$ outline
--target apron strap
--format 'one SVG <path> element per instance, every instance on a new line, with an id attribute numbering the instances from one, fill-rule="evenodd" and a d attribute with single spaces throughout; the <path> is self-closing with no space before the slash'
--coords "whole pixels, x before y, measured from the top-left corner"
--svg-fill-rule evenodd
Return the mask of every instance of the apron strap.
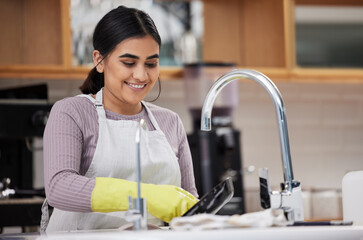
<path id="1" fill-rule="evenodd" d="M 50 219 L 49 212 L 49 207 L 47 201 L 47 199 L 45 199 L 42 205 L 41 209 L 42 215 L 41 214 L 40 229 L 40 233 L 42 234 L 46 232 L 46 229 L 49 223 L 49 217 Z"/>
<path id="2" fill-rule="evenodd" d="M 106 119 L 106 115 L 105 110 L 103 106 L 103 94 L 102 92 L 103 88 L 102 88 L 97 92 L 96 97 L 96 99 L 94 103 L 95 106 L 98 114 L 99 118 L 104 119 Z"/>
<path id="3" fill-rule="evenodd" d="M 85 94 L 76 95 L 79 97 L 83 97 L 87 98 L 93 103 L 96 108 L 98 115 L 99 118 L 106 119 L 106 115 L 105 111 L 103 107 L 103 99 L 102 88 L 98 91 L 96 95 L 96 99 L 95 100 L 92 96 Z"/>
<path id="4" fill-rule="evenodd" d="M 144 101 L 141 101 L 142 105 L 144 106 L 146 110 L 150 120 L 156 130 L 160 130 L 160 128 L 154 116 L 149 108 L 150 107 L 147 107 Z"/>

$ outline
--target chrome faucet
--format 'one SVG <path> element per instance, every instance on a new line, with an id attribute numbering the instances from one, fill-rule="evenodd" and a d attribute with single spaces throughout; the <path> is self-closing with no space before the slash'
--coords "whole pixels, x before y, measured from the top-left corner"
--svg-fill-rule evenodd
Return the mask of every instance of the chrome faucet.
<path id="1" fill-rule="evenodd" d="M 253 70 L 245 69 L 237 69 L 229 72 L 219 78 L 211 87 L 207 95 L 202 109 L 201 122 L 201 131 L 211 131 L 211 117 L 213 105 L 216 98 L 222 89 L 232 81 L 240 79 L 249 79 L 254 81 L 263 87 L 269 94 L 274 104 L 276 112 L 279 131 L 279 135 L 282 159 L 284 178 L 284 182 L 281 187 L 281 192 L 271 192 L 268 186 L 267 170 L 260 171 L 261 205 L 266 208 L 272 208 L 283 209 L 288 219 L 292 221 L 303 221 L 304 219 L 303 207 L 301 191 L 301 184 L 297 181 L 293 181 L 293 173 L 291 161 L 287 124 L 284 105 L 280 92 L 275 85 L 268 77 L 261 73 Z"/>
<path id="2" fill-rule="evenodd" d="M 136 133 L 135 141 L 136 145 L 136 152 L 137 176 L 137 197 L 132 199 L 132 195 L 128 197 L 129 203 L 129 209 L 126 213 L 126 220 L 133 223 L 133 229 L 137 231 L 143 230 L 147 230 L 147 216 L 146 203 L 146 199 L 141 197 L 141 140 L 142 132 L 146 130 L 146 123 L 144 119 L 141 119 L 137 128 Z"/>

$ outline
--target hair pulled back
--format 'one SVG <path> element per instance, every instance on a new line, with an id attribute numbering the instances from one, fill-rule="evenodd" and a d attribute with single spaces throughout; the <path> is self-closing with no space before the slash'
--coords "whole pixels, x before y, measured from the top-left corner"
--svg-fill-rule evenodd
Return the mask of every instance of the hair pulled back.
<path id="1" fill-rule="evenodd" d="M 140 10 L 123 6 L 120 6 L 112 10 L 105 15 L 98 23 L 95 28 L 93 36 L 93 45 L 94 49 L 99 51 L 103 58 L 101 61 L 121 42 L 129 38 L 136 37 L 142 37 L 149 35 L 153 37 L 157 43 L 161 46 L 161 39 L 157 29 L 151 17 L 146 13 Z M 104 74 L 97 71 L 96 66 L 89 72 L 88 76 L 80 88 L 81 92 L 85 94 L 96 94 L 104 85 Z"/>

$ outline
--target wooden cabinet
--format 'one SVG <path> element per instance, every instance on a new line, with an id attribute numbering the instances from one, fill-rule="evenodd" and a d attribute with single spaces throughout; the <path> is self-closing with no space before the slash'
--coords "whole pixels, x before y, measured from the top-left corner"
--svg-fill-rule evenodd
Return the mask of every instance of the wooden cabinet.
<path id="1" fill-rule="evenodd" d="M 258 70 L 275 80 L 300 81 L 334 81 L 363 82 L 363 69 L 324 69 L 300 68 L 296 65 L 295 34 L 295 24 L 294 11 L 295 5 L 316 5 L 363 6 L 363 0 L 225 0 L 204 0 L 204 35 L 202 43 L 202 48 L 203 61 L 214 61 L 235 62 L 239 68 L 249 68 Z M 84 79 L 90 69 L 89 67 L 77 67 L 72 65 L 71 33 L 70 20 L 70 0 L 0 0 L 0 54 L 0 78 L 37 78 Z M 161 79 L 173 79 L 182 77 L 182 67 L 161 67 Z"/>
<path id="2" fill-rule="evenodd" d="M 276 80 L 301 81 L 336 81 L 363 82 L 363 69 L 340 69 L 332 68 L 326 69 L 300 68 L 296 65 L 295 34 L 295 18 L 294 14 L 296 5 L 325 5 L 348 6 L 363 6 L 363 0 L 252 0 L 230 0 L 226 1 L 212 0 L 204 0 L 204 22 L 205 26 L 203 42 L 203 57 L 205 61 L 219 61 L 234 62 L 241 68 L 252 68 L 260 71 L 272 78 Z"/>
<path id="3" fill-rule="evenodd" d="M 0 63 L 0 77 L 16 77 L 20 78 L 43 77 L 66 77 L 71 69 L 71 33 L 69 21 L 69 0 L 14 0 L 10 1 L 4 0 L 0 0 L 0 27 L 1 31 L 0 40 L 0 50 L 1 54 Z"/>
<path id="4" fill-rule="evenodd" d="M 0 64 L 5 65 L 9 64 L 16 65 L 63 65 L 64 57 L 66 50 L 63 44 L 62 33 L 61 2 L 53 0 L 48 1 L 36 0 L 29 1 L 15 0 L 10 1 L 1 1 L 0 9 L 0 20 L 2 32 L 0 39 L 1 43 L 0 48 L 1 53 Z"/>
<path id="5" fill-rule="evenodd" d="M 0 0 L 0 51 L 1 55 L 0 62 L 0 78 L 25 78 L 29 79 L 34 78 L 59 79 L 85 79 L 91 67 L 73 66 L 72 62 L 71 32 L 70 17 L 70 0 Z M 174 67 L 162 68 L 161 75 L 163 79 L 176 78 L 180 78 L 182 74 L 182 69 Z"/>
<path id="6" fill-rule="evenodd" d="M 204 12 L 205 28 L 203 46 L 203 58 L 207 61 L 229 61 L 237 63 L 240 66 L 270 67 L 279 68 L 285 68 L 286 66 L 284 30 L 283 1 L 279 0 L 259 0 L 255 1 L 243 0 L 230 0 L 226 5 L 226 1 L 210 0 L 204 2 Z"/>

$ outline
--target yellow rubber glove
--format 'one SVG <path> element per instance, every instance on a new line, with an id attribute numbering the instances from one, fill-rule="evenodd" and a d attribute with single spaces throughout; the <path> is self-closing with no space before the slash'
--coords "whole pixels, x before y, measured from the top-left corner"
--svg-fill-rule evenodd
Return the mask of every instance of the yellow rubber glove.
<path id="1" fill-rule="evenodd" d="M 142 198 L 145 198 L 147 203 L 147 209 L 149 213 L 165 222 L 170 222 L 175 217 L 181 216 L 194 205 L 198 202 L 198 199 L 188 192 L 176 186 L 170 185 L 158 185 L 141 183 L 141 192 Z M 91 198 L 91 207 L 93 212 L 103 212 L 128 211 L 128 196 L 135 198 L 137 197 L 137 183 L 121 179 L 97 177 L 95 186 Z"/>

